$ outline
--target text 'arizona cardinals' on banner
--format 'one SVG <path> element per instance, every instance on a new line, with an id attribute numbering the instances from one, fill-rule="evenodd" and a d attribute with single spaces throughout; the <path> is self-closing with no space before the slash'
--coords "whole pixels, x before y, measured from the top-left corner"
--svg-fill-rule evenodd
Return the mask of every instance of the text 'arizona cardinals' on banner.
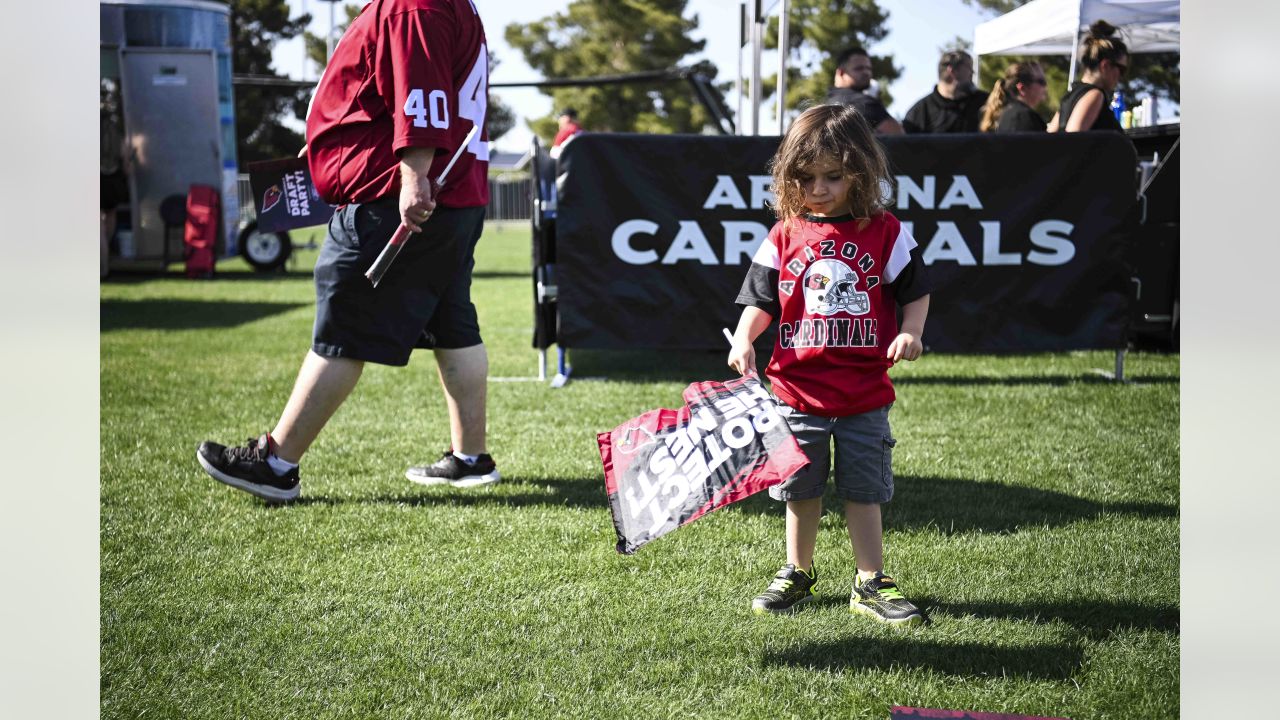
<path id="1" fill-rule="evenodd" d="M 717 509 L 782 482 L 809 464 L 769 394 L 756 378 L 741 378 L 733 380 L 700 382 L 689 385 L 683 393 L 687 405 L 679 410 L 655 409 L 597 436 L 610 507 L 617 535 L 617 551 L 628 555 L 644 544 Z"/>
<path id="2" fill-rule="evenodd" d="M 924 342 L 929 349 L 957 352 L 1029 352 L 1122 347 L 1132 299 L 1116 229 L 1134 203 L 1136 155 L 1131 143 L 1119 133 L 894 135 L 883 137 L 896 187 L 885 188 L 886 205 L 916 239 L 934 285 Z M 576 138 L 563 152 L 557 222 L 559 342 L 565 347 L 718 349 L 724 345 L 719 328 L 735 326 L 740 309 L 733 303 L 753 255 L 774 222 L 768 165 L 779 138 L 586 133 Z M 866 290 L 860 277 L 853 290 Z"/>

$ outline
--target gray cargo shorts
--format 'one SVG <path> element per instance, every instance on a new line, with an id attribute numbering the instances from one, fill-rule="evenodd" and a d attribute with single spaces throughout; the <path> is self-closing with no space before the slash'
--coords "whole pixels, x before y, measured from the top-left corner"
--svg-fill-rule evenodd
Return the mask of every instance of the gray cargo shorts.
<path id="1" fill-rule="evenodd" d="M 885 503 L 892 499 L 894 489 L 892 469 L 892 450 L 897 441 L 892 437 L 888 416 L 893 403 L 860 414 L 834 418 L 812 415 L 797 411 L 779 400 L 779 410 L 810 462 L 809 466 L 785 482 L 769 489 L 770 496 L 777 500 L 804 500 L 820 497 L 824 494 L 831 465 L 831 445 L 834 438 L 835 452 L 835 486 L 838 497 L 858 503 Z"/>

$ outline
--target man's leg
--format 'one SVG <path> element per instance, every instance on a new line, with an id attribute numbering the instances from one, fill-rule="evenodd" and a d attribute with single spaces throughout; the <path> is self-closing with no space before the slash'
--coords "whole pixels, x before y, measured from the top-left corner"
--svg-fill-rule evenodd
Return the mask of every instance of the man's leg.
<path id="1" fill-rule="evenodd" d="M 365 362 L 346 358 L 332 358 L 320 356 L 313 351 L 308 351 L 287 404 L 271 435 L 276 445 L 276 454 L 280 459 L 297 464 L 332 416 L 345 400 L 360 378 Z"/>
<path id="2" fill-rule="evenodd" d="M 468 455 L 478 455 L 486 453 L 486 408 L 488 361 L 485 346 L 481 344 L 470 347 L 457 349 L 438 349 L 434 351 L 440 381 L 448 407 L 452 448 L 457 452 Z"/>
<path id="3" fill-rule="evenodd" d="M 275 428 L 269 434 L 256 439 L 250 438 L 245 446 L 228 447 L 208 440 L 197 449 L 197 458 L 204 470 L 219 481 L 272 502 L 288 502 L 299 496 L 300 477 L 297 463 L 356 384 L 362 372 L 364 361 L 324 357 L 310 350 L 304 359 L 288 402 Z"/>

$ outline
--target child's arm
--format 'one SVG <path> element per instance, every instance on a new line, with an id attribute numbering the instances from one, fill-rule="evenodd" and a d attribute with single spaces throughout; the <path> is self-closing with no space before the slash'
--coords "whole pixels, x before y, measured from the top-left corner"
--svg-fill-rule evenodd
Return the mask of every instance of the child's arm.
<path id="1" fill-rule="evenodd" d="M 755 351 L 752 343 L 768 326 L 772 320 L 772 316 L 762 309 L 752 306 L 746 306 L 743 311 L 733 336 L 732 345 L 728 358 L 728 365 L 744 376 L 756 374 L 756 360 Z"/>
<path id="2" fill-rule="evenodd" d="M 926 294 L 914 300 L 903 306 L 903 320 L 900 332 L 889 346 L 886 357 L 895 363 L 902 359 L 914 361 L 922 354 L 923 348 L 921 339 L 928 310 L 930 296 Z"/>

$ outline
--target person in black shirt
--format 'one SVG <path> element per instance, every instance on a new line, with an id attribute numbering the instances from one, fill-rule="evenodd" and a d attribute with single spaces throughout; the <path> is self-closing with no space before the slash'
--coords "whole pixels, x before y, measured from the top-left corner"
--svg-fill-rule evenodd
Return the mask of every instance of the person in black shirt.
<path id="1" fill-rule="evenodd" d="M 836 58 L 837 64 L 834 76 L 833 86 L 828 92 L 827 99 L 829 103 L 851 106 L 858 110 L 876 134 L 903 134 L 903 128 L 888 112 L 878 98 L 866 92 L 870 86 L 872 77 L 872 67 L 871 60 L 866 50 L 860 47 L 852 47 L 841 52 Z"/>
<path id="2" fill-rule="evenodd" d="M 1058 114 L 1049 123 L 1049 131 L 1076 132 L 1090 130 L 1108 130 L 1122 132 L 1122 127 L 1109 108 L 1109 100 L 1128 68 L 1128 54 L 1126 45 L 1118 38 L 1114 38 L 1117 28 L 1100 19 L 1090 27 L 1089 36 L 1083 41 L 1078 60 L 1083 68 L 1080 81 L 1075 82 L 1061 100 Z"/>
<path id="3" fill-rule="evenodd" d="M 972 81 L 974 70 L 972 57 L 964 51 L 955 50 L 943 53 L 938 66 L 938 82 L 933 91 L 913 105 L 904 117 L 902 125 L 907 133 L 951 133 L 978 132 L 983 108 L 987 99 L 987 93 L 977 88 Z"/>
<path id="4" fill-rule="evenodd" d="M 1037 62 L 1020 62 L 1008 65 L 1003 78 L 997 80 L 987 100 L 980 127 L 981 132 L 1045 132 L 1047 123 L 1032 109 L 1043 101 L 1047 94 L 1047 84 L 1042 67 Z"/>

